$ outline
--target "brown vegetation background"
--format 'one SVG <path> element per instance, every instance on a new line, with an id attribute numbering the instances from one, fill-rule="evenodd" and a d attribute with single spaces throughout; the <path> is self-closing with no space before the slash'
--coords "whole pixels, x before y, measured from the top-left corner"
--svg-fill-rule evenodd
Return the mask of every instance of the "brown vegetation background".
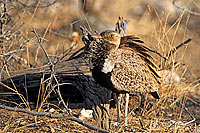
<path id="1" fill-rule="evenodd" d="M 31 1 L 25 1 L 21 0 L 21 1 L 8 4 L 9 10 L 8 10 L 11 20 L 8 24 L 6 31 L 11 31 L 13 36 L 6 42 L 13 44 L 3 48 L 7 51 L 14 49 L 20 45 L 25 40 L 35 35 L 30 32 L 33 28 L 44 38 L 44 44 L 46 49 L 49 54 L 60 56 L 63 52 L 72 45 L 74 34 L 78 37 L 77 43 L 77 47 L 82 46 L 81 35 L 79 27 L 81 25 L 85 25 L 94 31 L 100 32 L 109 29 L 114 29 L 119 16 L 123 16 L 125 19 L 129 19 L 130 22 L 127 28 L 127 34 L 133 34 L 145 41 L 145 44 L 158 51 L 163 55 L 167 53 L 169 49 L 181 43 L 189 38 L 193 39 L 191 43 L 177 52 L 177 56 L 173 58 L 185 64 L 184 69 L 188 69 L 182 76 L 191 81 L 199 79 L 200 71 L 199 72 L 200 62 L 200 46 L 198 42 L 200 37 L 199 10 L 199 1 L 192 0 L 188 1 L 181 0 L 173 1 L 169 0 L 165 1 L 160 0 L 142 1 L 139 0 L 135 1 L 125 1 L 121 0 L 117 1 L 113 0 L 107 1 L 102 0 L 98 1 L 86 0 L 88 1 L 74 0 L 69 0 L 67 1 L 63 0 L 55 1 L 51 0 Z M 27 45 L 27 49 L 17 55 L 25 59 L 31 64 L 35 66 L 41 66 L 46 61 L 43 53 L 36 42 L 32 41 Z M 13 61 L 13 70 L 18 70 L 26 68 L 26 66 L 22 67 L 21 63 L 18 67 L 17 62 Z M 77 31 L 77 34 L 73 33 Z"/>
<path id="2" fill-rule="evenodd" d="M 3 28 L 1 38 L 3 38 L 3 45 L 0 46 L 0 55 L 3 55 L 9 52 L 17 49 L 27 40 L 35 36 L 30 30 L 35 29 L 40 36 L 44 38 L 42 41 L 48 53 L 52 59 L 55 59 L 61 57 L 67 49 L 74 45 L 76 49 L 84 45 L 81 39 L 82 34 L 79 28 L 82 24 L 92 31 L 102 32 L 109 29 L 114 30 L 118 17 L 121 16 L 130 21 L 127 28 L 127 34 L 130 35 L 134 34 L 144 40 L 145 44 L 146 45 L 156 50 L 166 57 L 170 49 L 172 49 L 189 38 L 193 39 L 190 43 L 180 48 L 170 60 L 169 62 L 177 62 L 182 64 L 178 69 L 174 70 L 181 78 L 182 83 L 189 84 L 194 82 L 196 86 L 200 81 L 200 11 L 200 0 L 118 0 L 24 0 L 12 1 L 6 0 L 7 4 L 8 23 Z M 42 66 L 48 62 L 41 48 L 36 40 L 31 40 L 11 58 L 8 63 L 9 67 L 8 68 L 10 73 L 36 67 Z M 199 99 L 200 93 L 200 89 L 198 86 L 191 89 L 192 97 Z M 167 69 L 166 67 L 162 66 L 163 60 L 155 55 L 157 65 L 161 64 L 161 68 Z M 0 59 L 0 67 L 3 68 L 4 62 L 9 58 L 1 56 Z M 5 69 L 3 69 L 1 77 L 3 79 L 8 76 Z"/>

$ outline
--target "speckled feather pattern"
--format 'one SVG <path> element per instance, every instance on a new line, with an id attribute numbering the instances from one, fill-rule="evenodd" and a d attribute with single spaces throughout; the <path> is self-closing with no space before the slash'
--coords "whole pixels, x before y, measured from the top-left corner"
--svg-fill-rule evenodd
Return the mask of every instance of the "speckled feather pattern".
<path id="1" fill-rule="evenodd" d="M 116 51 L 111 53 L 108 57 L 108 59 L 112 61 L 115 65 L 115 67 L 111 73 L 111 80 L 115 88 L 119 91 L 124 90 L 122 91 L 135 92 L 152 92 L 157 91 L 157 80 L 149 69 L 146 62 L 135 52 L 128 50 L 123 49 L 119 49 Z"/>
<path id="2" fill-rule="evenodd" d="M 158 90 L 158 80 L 153 71 L 149 69 L 149 67 L 154 68 L 153 62 L 150 61 L 151 57 L 148 53 L 148 51 L 147 51 L 140 46 L 134 43 L 136 42 L 136 41 L 130 45 L 132 48 L 122 44 L 116 49 L 115 48 L 115 43 L 114 45 L 103 39 L 98 40 L 97 42 L 93 41 L 92 43 L 93 49 L 92 55 L 90 59 L 94 67 L 98 68 L 102 72 L 110 72 L 109 77 L 110 75 L 109 81 L 110 79 L 113 85 L 113 88 L 108 88 L 113 90 L 113 89 L 117 92 L 123 92 L 125 91 L 131 93 L 137 92 L 144 93 L 148 93 L 153 92 Z M 128 44 L 132 41 L 128 40 Z M 109 70 L 104 70 L 108 68 L 109 68 Z M 110 67 L 107 65 L 111 65 Z M 110 69 L 111 67 L 112 69 L 111 71 Z M 125 42 L 124 39 L 123 42 Z"/>

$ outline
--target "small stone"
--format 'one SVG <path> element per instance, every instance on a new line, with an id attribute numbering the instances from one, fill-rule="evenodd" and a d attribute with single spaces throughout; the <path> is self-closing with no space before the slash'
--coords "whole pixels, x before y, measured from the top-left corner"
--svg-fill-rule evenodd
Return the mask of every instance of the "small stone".
<path id="1" fill-rule="evenodd" d="M 85 118 L 91 118 L 92 116 L 93 110 L 85 110 L 85 108 L 83 108 L 79 113 L 79 119 L 83 120 Z"/>
<path id="2" fill-rule="evenodd" d="M 53 113 L 55 110 L 56 109 L 52 108 L 48 111 L 51 113 Z"/>

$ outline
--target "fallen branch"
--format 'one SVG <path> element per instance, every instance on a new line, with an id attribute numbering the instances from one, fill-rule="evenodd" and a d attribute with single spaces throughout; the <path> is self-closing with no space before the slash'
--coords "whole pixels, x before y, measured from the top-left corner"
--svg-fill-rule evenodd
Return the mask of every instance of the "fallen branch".
<path id="1" fill-rule="evenodd" d="M 95 131 L 108 133 L 109 131 L 98 128 L 91 125 L 85 122 L 84 121 L 77 118 L 71 115 L 54 114 L 47 112 L 36 112 L 20 108 L 16 107 L 12 108 L 14 107 L 4 106 L 6 105 L 0 105 L 1 110 L 2 109 L 5 109 L 11 111 L 26 113 L 34 116 L 41 116 L 53 118 L 64 118 L 69 120 L 74 121 L 90 129 Z"/>

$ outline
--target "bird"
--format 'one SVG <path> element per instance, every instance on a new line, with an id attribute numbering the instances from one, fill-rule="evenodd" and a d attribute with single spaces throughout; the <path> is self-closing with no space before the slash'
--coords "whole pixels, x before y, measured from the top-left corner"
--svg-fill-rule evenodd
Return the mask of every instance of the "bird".
<path id="1" fill-rule="evenodd" d="M 126 94 L 125 117 L 127 116 L 129 93 L 136 93 L 138 92 L 144 94 L 150 93 L 155 99 L 159 99 L 158 89 L 159 83 L 160 85 L 159 78 L 160 78 L 156 71 L 157 67 L 153 60 L 154 60 L 150 53 L 149 49 L 146 48 L 143 44 L 144 42 L 134 35 L 122 36 L 117 32 L 112 30 L 107 30 L 100 33 L 100 35 L 93 37 L 92 41 L 89 42 L 90 51 L 89 54 L 89 62 L 93 77 L 98 84 L 109 89 L 118 94 L 118 99 L 120 94 Z M 117 102 L 118 114 L 117 112 L 118 117 L 118 121 L 120 120 L 119 113 L 119 102 Z"/>

